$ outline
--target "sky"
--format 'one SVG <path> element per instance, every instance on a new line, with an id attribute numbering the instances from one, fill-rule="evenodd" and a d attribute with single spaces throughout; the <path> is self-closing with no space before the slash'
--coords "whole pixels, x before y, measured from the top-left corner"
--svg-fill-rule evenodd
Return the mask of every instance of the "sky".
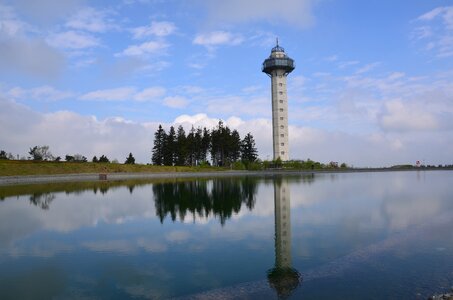
<path id="1" fill-rule="evenodd" d="M 453 1 L 425 0 L 378 1 L 328 0 L 147 0 L 92 1 L 76 0 L 0 0 L 0 149 L 23 158 L 34 145 L 48 145 L 55 156 L 81 154 L 89 158 L 102 155 L 123 162 L 131 151 L 138 163 L 150 163 L 153 135 L 160 123 L 165 128 L 182 125 L 187 132 L 193 126 L 214 127 L 220 119 L 243 136 L 250 131 L 254 135 L 260 159 L 272 159 L 271 98 L 269 77 L 261 71 L 261 63 L 268 57 L 277 37 L 288 55 L 296 61 L 296 68 L 288 77 L 290 159 L 311 159 L 325 163 L 336 161 L 359 167 L 376 167 L 400 164 L 453 164 Z"/>

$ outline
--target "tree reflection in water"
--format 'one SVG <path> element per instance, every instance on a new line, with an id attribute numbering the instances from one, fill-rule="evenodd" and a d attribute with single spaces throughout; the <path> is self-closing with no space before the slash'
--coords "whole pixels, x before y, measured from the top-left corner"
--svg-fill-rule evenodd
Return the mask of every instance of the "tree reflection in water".
<path id="1" fill-rule="evenodd" d="M 217 218 L 219 218 L 222 225 L 235 213 L 239 213 L 243 203 L 251 211 L 255 205 L 258 182 L 258 178 L 246 177 L 244 178 L 227 178 L 207 180 L 201 180 L 171 183 L 154 184 L 153 189 L 156 211 L 156 213 L 162 223 L 168 214 L 174 222 L 178 218 L 183 222 L 187 214 L 191 214 L 195 220 L 197 218 L 206 218 L 212 215 Z"/>
<path id="2" fill-rule="evenodd" d="M 30 203 L 44 210 L 48 210 L 50 206 L 50 203 L 56 198 L 55 194 L 51 193 L 36 193 L 31 195 L 30 195 L 29 199 Z"/>

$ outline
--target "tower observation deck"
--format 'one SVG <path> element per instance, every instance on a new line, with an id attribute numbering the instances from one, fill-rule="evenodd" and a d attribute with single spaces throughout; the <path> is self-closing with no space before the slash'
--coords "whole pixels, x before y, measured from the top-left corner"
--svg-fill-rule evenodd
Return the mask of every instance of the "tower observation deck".
<path id="1" fill-rule="evenodd" d="M 283 162 L 289 160 L 289 149 L 288 126 L 288 110 L 287 83 L 286 76 L 294 70 L 295 66 L 294 60 L 287 56 L 284 49 L 280 47 L 277 40 L 276 47 L 272 48 L 270 56 L 263 62 L 262 71 L 271 77 L 272 109 L 273 139 L 273 158 L 276 159 L 280 158 Z"/>

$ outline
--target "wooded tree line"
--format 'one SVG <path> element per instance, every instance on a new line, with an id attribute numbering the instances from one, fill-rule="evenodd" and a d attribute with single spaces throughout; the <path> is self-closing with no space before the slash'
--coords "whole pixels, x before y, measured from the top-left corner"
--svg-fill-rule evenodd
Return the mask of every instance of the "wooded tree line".
<path id="1" fill-rule="evenodd" d="M 209 163 L 208 158 L 209 157 L 213 166 L 228 166 L 240 160 L 245 163 L 254 162 L 257 158 L 258 154 L 253 136 L 249 133 L 241 140 L 240 136 L 237 130 L 232 130 L 221 121 L 219 121 L 218 125 L 214 128 L 210 130 L 200 127 L 196 129 L 192 127 L 187 135 L 184 129 L 181 125 L 176 130 L 172 125 L 167 133 L 160 124 L 154 135 L 154 146 L 152 150 L 152 163 L 155 165 L 164 165 L 171 166 L 175 165 L 182 166 L 192 166 Z"/>
<path id="2" fill-rule="evenodd" d="M 42 146 L 35 146 L 30 148 L 28 154 L 31 156 L 27 157 L 22 157 L 21 160 L 47 161 L 59 162 L 63 159 L 59 156 L 55 156 L 50 152 L 48 144 Z M 65 161 L 68 162 L 84 163 L 88 162 L 87 157 L 77 153 L 72 155 L 69 154 L 65 155 Z M 94 156 L 90 162 L 97 163 L 111 163 L 110 159 L 105 155 L 101 155 L 100 157 Z M 3 150 L 0 150 L 0 160 L 16 160 L 12 153 L 7 153 Z M 135 159 L 131 152 L 125 161 L 124 164 L 135 164 Z M 116 163 L 120 163 L 115 159 L 111 162 Z M 19 156 L 16 158 L 19 159 Z"/>

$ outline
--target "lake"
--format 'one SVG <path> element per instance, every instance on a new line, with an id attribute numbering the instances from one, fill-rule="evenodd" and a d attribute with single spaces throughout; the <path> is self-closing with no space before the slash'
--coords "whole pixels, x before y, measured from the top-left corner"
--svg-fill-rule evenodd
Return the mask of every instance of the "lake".
<path id="1" fill-rule="evenodd" d="M 0 186 L 0 299 L 325 299 L 427 299 L 430 295 L 448 292 L 453 285 L 453 171 L 400 171 L 368 173 L 334 173 L 208 178 L 163 179 L 159 181 L 120 181 Z"/>

